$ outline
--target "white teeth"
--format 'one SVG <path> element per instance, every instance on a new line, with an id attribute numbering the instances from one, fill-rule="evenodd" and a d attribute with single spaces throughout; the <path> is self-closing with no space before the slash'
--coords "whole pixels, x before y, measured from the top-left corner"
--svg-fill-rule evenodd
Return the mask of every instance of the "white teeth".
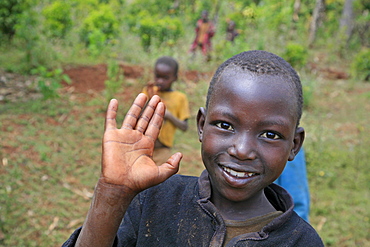
<path id="1" fill-rule="evenodd" d="M 233 176 L 244 178 L 242 177 L 250 177 L 254 175 L 255 175 L 255 173 L 241 172 L 236 171 L 230 168 L 226 167 L 223 166 L 223 168 L 222 166 L 223 170 L 229 173 Z"/>

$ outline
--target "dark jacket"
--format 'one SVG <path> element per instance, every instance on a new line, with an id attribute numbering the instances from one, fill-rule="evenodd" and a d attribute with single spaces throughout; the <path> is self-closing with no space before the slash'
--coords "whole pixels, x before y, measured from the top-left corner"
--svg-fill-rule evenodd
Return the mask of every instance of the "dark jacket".
<path id="1" fill-rule="evenodd" d="M 208 174 L 205 170 L 199 178 L 179 175 L 175 175 L 161 184 L 143 191 L 133 200 L 121 224 L 116 237 L 115 246 L 222 246 L 226 232 L 224 221 L 213 204 L 210 200 L 211 190 Z M 265 189 L 266 196 L 275 208 L 284 212 L 284 213 L 272 221 L 259 232 L 243 234 L 232 239 L 226 246 L 306 246 L 323 246 L 321 239 L 314 229 L 293 211 L 293 203 L 289 194 L 280 186 L 273 184 Z M 81 229 L 77 229 L 63 246 L 73 246 Z"/>

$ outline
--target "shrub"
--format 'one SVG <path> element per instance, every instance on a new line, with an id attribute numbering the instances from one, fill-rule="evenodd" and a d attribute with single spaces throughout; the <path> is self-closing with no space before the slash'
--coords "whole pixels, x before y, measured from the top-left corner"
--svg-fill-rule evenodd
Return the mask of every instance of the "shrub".
<path id="1" fill-rule="evenodd" d="M 42 61 L 46 52 L 41 52 L 45 46 L 43 44 L 41 40 L 44 38 L 40 34 L 40 27 L 41 25 L 40 14 L 35 6 L 30 7 L 21 12 L 18 16 L 17 23 L 14 27 L 16 32 L 14 39 L 19 39 L 20 43 L 19 47 L 20 46 L 25 53 L 25 60 L 27 64 L 27 70 L 37 67 L 41 64 L 46 64 Z"/>
<path id="2" fill-rule="evenodd" d="M 43 100 L 58 98 L 59 96 L 58 92 L 56 91 L 61 87 L 61 83 L 63 80 L 68 83 L 72 82 L 71 81 L 67 74 L 63 74 L 63 69 L 57 69 L 50 71 L 48 71 L 46 67 L 41 66 L 31 71 L 32 74 L 38 75 L 37 80 L 37 87 L 40 91 L 43 96 Z"/>
<path id="3" fill-rule="evenodd" d="M 243 38 L 244 37 L 237 37 L 233 43 L 229 41 L 223 40 L 219 42 L 214 45 L 214 54 L 217 60 L 223 61 L 237 54 L 250 49 L 249 45 L 247 44 Z"/>
<path id="4" fill-rule="evenodd" d="M 55 2 L 48 6 L 43 9 L 42 14 L 44 15 L 45 19 L 45 25 L 46 29 L 52 36 L 61 38 L 65 36 L 66 32 L 70 29 L 72 25 L 71 12 L 71 7 L 68 3 L 60 1 L 55 1 Z"/>
<path id="5" fill-rule="evenodd" d="M 286 61 L 290 63 L 292 67 L 298 68 L 302 67 L 306 64 L 308 55 L 307 49 L 303 46 L 299 44 L 295 43 L 288 43 L 285 48 L 285 51 L 283 55 L 282 56 Z"/>
<path id="6" fill-rule="evenodd" d="M 106 36 L 102 31 L 98 29 L 94 29 L 93 31 L 89 33 L 88 38 L 88 50 L 90 54 L 94 57 L 98 56 L 102 51 L 107 40 Z"/>
<path id="7" fill-rule="evenodd" d="M 182 23 L 179 19 L 175 17 L 171 17 L 167 16 L 162 18 L 158 16 L 153 16 L 145 13 L 141 13 L 142 19 L 138 23 L 138 25 L 133 28 L 133 31 L 139 35 L 141 40 L 141 44 L 144 49 L 148 49 L 154 42 L 158 46 L 162 45 L 163 43 L 167 42 L 167 45 L 172 45 L 184 34 Z"/>
<path id="8" fill-rule="evenodd" d="M 315 86 L 315 82 L 312 80 L 302 80 L 303 99 L 303 105 L 304 109 L 307 109 L 311 107 L 313 103 L 314 97 Z"/>
<path id="9" fill-rule="evenodd" d="M 88 46 L 91 41 L 90 38 L 94 39 L 95 35 L 90 34 L 96 32 L 97 30 L 101 32 L 104 36 L 105 41 L 116 38 L 119 34 L 119 23 L 117 18 L 113 12 L 109 5 L 102 4 L 99 5 L 97 10 L 92 11 L 89 15 L 83 22 L 80 34 L 82 41 Z"/>
<path id="10" fill-rule="evenodd" d="M 124 78 L 124 73 L 122 68 L 121 68 L 116 60 L 112 60 L 108 62 L 107 71 L 107 80 L 104 81 L 105 87 L 105 91 L 104 91 L 106 99 L 109 101 L 110 99 L 114 98 L 114 95 L 121 91 L 123 89 L 122 86 Z"/>
<path id="11" fill-rule="evenodd" d="M 360 80 L 369 81 L 370 79 L 370 49 L 365 49 L 361 51 L 354 57 L 352 64 L 351 62 L 351 75 L 356 79 Z"/>
<path id="12" fill-rule="evenodd" d="M 18 17 L 25 7 L 25 5 L 22 5 L 23 1 L 19 0 L 1 0 L 0 3 L 0 38 L 2 35 L 11 38 L 12 38 L 16 31 L 15 26 L 18 22 Z"/>

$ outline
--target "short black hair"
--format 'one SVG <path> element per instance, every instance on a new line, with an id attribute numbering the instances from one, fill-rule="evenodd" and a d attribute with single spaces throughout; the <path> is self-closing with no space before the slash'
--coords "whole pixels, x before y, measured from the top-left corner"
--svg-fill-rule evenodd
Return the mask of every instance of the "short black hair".
<path id="1" fill-rule="evenodd" d="M 232 57 L 219 66 L 214 75 L 210 83 L 208 90 L 206 101 L 206 108 L 207 108 L 215 87 L 221 76 L 226 69 L 234 66 L 240 68 L 244 71 L 248 71 L 255 75 L 270 75 L 282 77 L 287 79 L 287 83 L 291 85 L 297 98 L 297 127 L 299 124 L 302 113 L 303 103 L 303 95 L 301 82 L 297 72 L 293 69 L 291 65 L 282 58 L 272 53 L 266 51 L 258 50 L 249 51 L 243 52 Z"/>
<path id="2" fill-rule="evenodd" d="M 179 67 L 178 62 L 173 58 L 169 56 L 162 56 L 156 60 L 155 66 L 157 66 L 159 64 L 164 64 L 168 66 L 173 69 L 174 73 L 175 77 L 176 76 L 178 75 L 178 71 Z"/>

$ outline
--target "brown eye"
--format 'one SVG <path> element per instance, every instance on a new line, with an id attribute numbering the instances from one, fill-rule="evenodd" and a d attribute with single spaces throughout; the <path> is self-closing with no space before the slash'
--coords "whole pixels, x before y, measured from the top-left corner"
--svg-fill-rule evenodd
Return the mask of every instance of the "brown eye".
<path id="1" fill-rule="evenodd" d="M 268 139 L 275 139 L 273 140 L 277 139 L 280 139 L 281 137 L 275 133 L 271 132 L 265 132 L 260 136 Z"/>
<path id="2" fill-rule="evenodd" d="M 222 129 L 227 130 L 233 130 L 232 126 L 229 124 L 225 122 L 220 122 L 216 124 L 216 126 Z"/>

